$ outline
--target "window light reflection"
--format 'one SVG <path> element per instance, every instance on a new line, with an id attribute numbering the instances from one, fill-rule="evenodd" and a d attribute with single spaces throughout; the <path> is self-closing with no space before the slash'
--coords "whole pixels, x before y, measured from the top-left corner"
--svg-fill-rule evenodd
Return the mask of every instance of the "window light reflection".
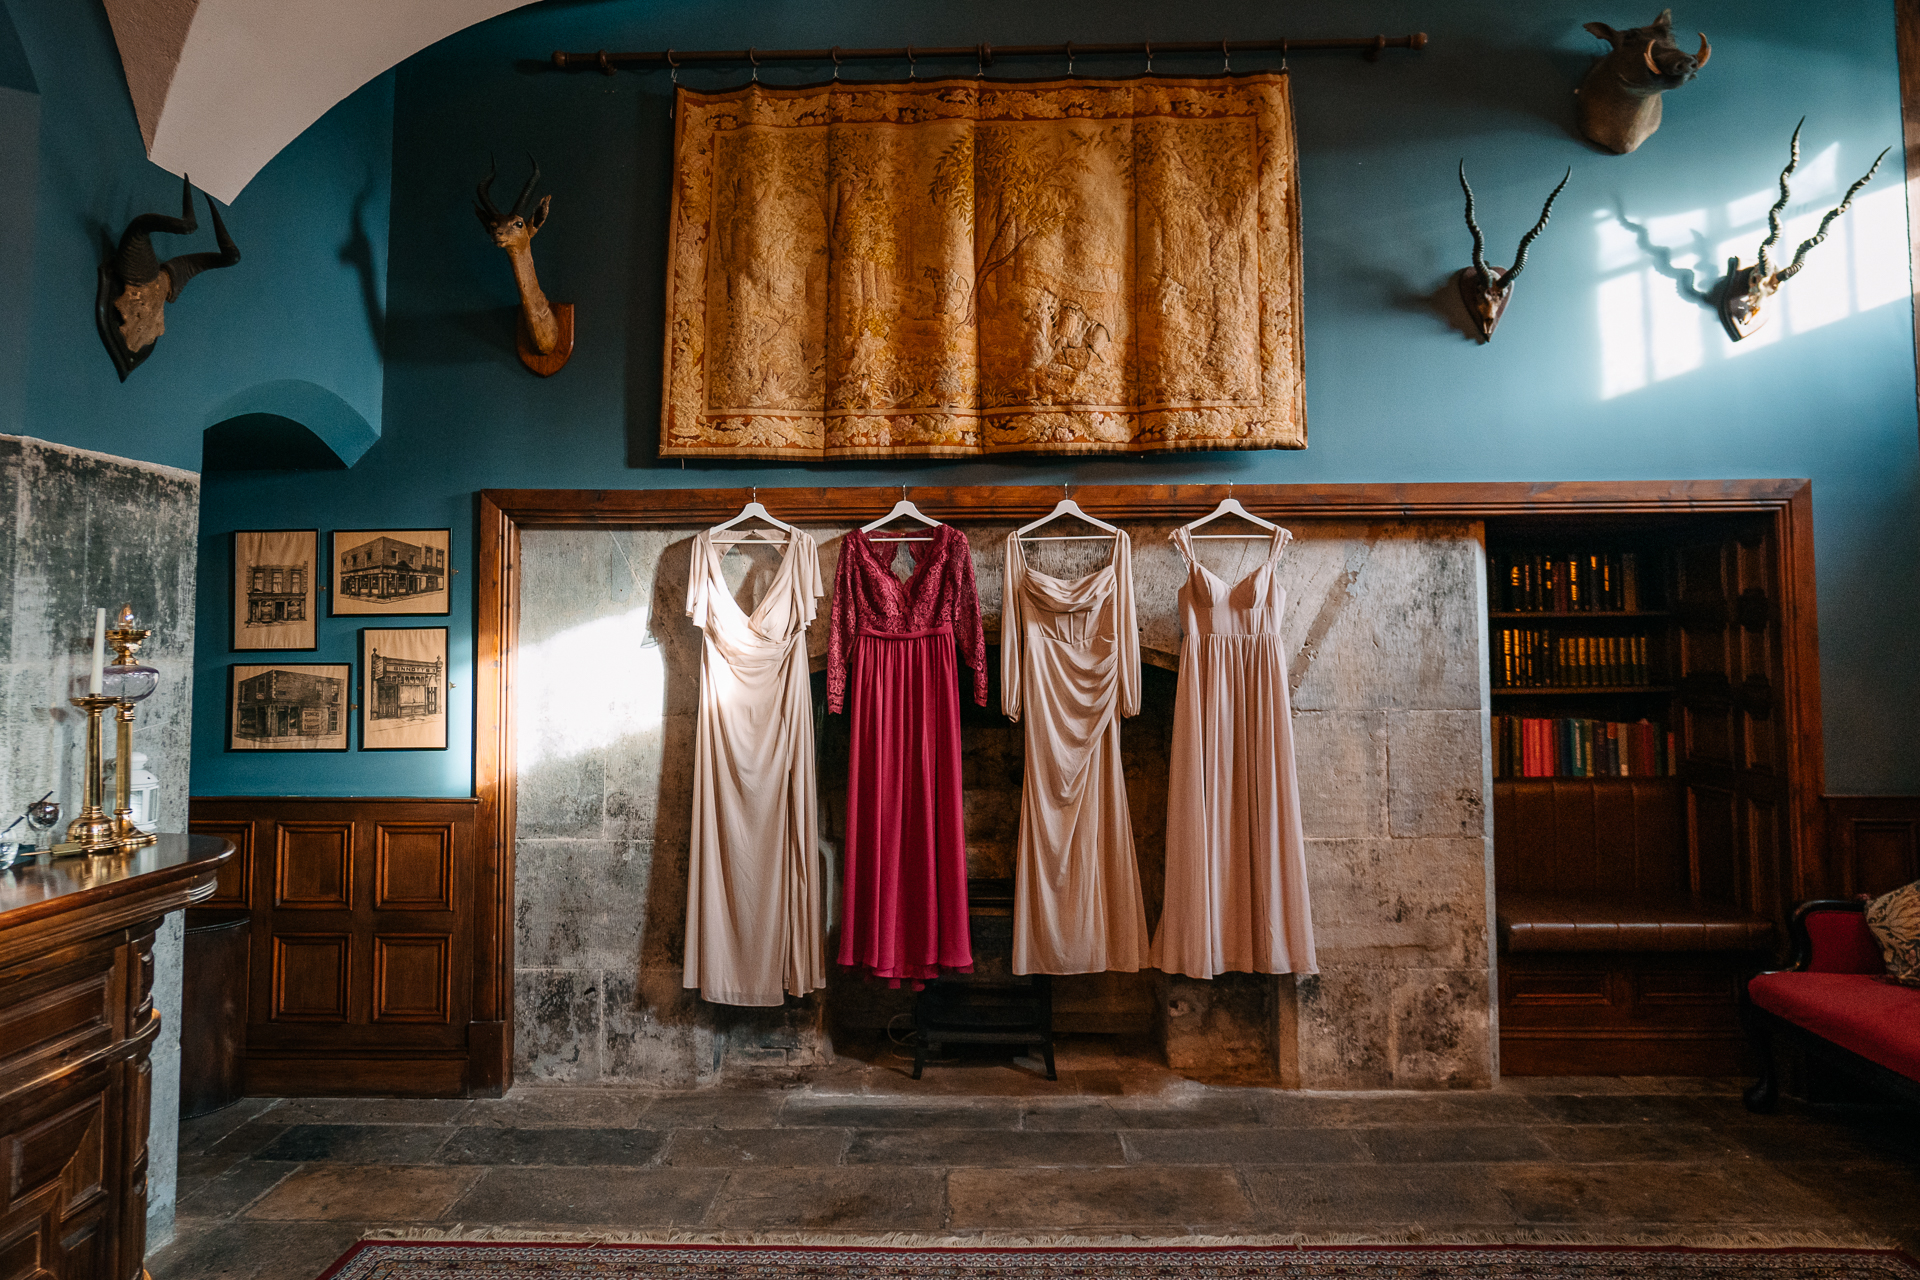
<path id="1" fill-rule="evenodd" d="M 1801 272 L 1768 303 L 1775 311 L 1768 323 L 1739 344 L 1728 341 L 1709 298 L 1732 255 L 1750 264 L 1766 232 L 1766 216 L 1779 191 L 1771 185 L 1720 205 L 1641 218 L 1611 209 L 1594 213 L 1597 321 L 1601 340 L 1600 397 L 1606 400 L 1691 371 L 1713 361 L 1733 358 L 1910 296 L 1904 188 L 1893 182 L 1857 196 L 1850 212 L 1832 225 L 1826 242 L 1810 253 Z M 1844 191 L 1838 143 L 1803 161 L 1792 180 L 1792 202 L 1774 257 L 1783 266 Z"/>
<path id="2" fill-rule="evenodd" d="M 664 719 L 665 665 L 661 650 L 649 634 L 649 609 L 643 606 L 620 615 L 595 619 L 520 648 L 515 659 L 516 711 L 519 769 L 528 770 L 546 761 L 567 758 L 602 749 L 636 733 L 659 729 Z"/>

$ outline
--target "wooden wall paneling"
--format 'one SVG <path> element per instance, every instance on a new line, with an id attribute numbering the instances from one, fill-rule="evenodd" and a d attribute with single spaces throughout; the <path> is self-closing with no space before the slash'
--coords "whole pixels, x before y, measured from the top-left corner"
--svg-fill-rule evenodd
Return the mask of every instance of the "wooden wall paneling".
<path id="1" fill-rule="evenodd" d="M 480 845 L 475 863 L 472 918 L 476 961 L 469 1066 L 472 1089 L 483 1096 L 499 1096 L 512 1084 L 513 1010 L 513 914 L 515 793 L 512 689 L 520 594 L 514 578 L 519 560 L 520 525 L 493 493 L 481 493 L 477 511 L 475 596 L 475 792 L 478 802 L 475 825 Z"/>
<path id="2" fill-rule="evenodd" d="M 474 986 L 479 977 L 474 948 L 474 800 L 260 798 L 198 798 L 193 801 L 194 830 L 247 827 L 255 848 L 274 852 L 254 877 L 246 1085 L 252 1093 L 371 1093 L 453 1095 L 468 1092 Z"/>
<path id="3" fill-rule="evenodd" d="M 244 911 L 252 908 L 252 879 L 254 871 L 254 824 L 243 819 L 198 824 L 194 829 L 195 833 L 225 839 L 234 846 L 235 853 L 221 869 L 214 893 L 195 909 L 196 915 L 207 910 Z"/>
<path id="4" fill-rule="evenodd" d="M 1830 796 L 1826 798 L 1828 832 L 1832 842 L 1823 896 L 1878 895 L 1920 878 L 1920 796 L 1873 797 L 1869 796 Z"/>

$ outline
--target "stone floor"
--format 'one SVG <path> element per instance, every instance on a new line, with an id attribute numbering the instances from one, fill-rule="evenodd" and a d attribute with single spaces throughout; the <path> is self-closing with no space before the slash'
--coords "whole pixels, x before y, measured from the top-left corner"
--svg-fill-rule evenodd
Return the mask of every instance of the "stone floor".
<path id="1" fill-rule="evenodd" d="M 1318 1239 L 1821 1240 L 1920 1247 L 1920 1117 L 1867 1109 L 1793 1107 L 1759 1118 L 1740 1107 L 1737 1081 L 1594 1078 L 1511 1079 L 1487 1093 L 1299 1093 L 1184 1078 L 1104 1040 L 1063 1043 L 1057 1084 L 1025 1062 L 986 1058 L 931 1067 L 920 1082 L 884 1047 L 794 1079 L 675 1092 L 601 1088 L 520 1088 L 499 1100 L 251 1099 L 182 1125 L 177 1239 L 149 1259 L 154 1280 L 311 1280 L 366 1230 L 506 1227 L 571 1232 L 660 1230 L 1071 1234 L 1090 1237 L 1301 1234 Z"/>

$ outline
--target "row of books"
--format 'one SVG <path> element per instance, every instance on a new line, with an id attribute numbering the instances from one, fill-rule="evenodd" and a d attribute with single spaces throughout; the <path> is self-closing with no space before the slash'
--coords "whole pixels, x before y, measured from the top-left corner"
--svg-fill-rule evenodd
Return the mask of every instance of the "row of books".
<path id="1" fill-rule="evenodd" d="M 1550 777 L 1663 777 L 1677 774 L 1673 734 L 1650 721 L 1614 722 L 1580 718 L 1552 719 L 1497 715 L 1493 717 L 1495 776 L 1502 779 Z"/>
<path id="2" fill-rule="evenodd" d="M 1635 552 L 1625 551 L 1573 555 L 1493 553 L 1490 566 L 1491 610 L 1500 611 L 1551 612 L 1608 612 L 1631 611 L 1643 608 Z"/>
<path id="3" fill-rule="evenodd" d="M 1605 687 L 1652 684 L 1648 634 L 1596 635 L 1566 633 L 1546 628 L 1497 627 L 1492 637 L 1494 688 Z"/>

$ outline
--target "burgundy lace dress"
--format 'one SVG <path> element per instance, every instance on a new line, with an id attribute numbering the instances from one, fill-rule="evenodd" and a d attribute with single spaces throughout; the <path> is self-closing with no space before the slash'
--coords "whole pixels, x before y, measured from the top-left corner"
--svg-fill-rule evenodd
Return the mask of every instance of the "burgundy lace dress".
<path id="1" fill-rule="evenodd" d="M 913 543 L 914 570 L 903 583 L 889 568 L 896 543 L 875 544 L 860 530 L 843 540 L 833 598 L 828 657 L 828 709 L 841 713 L 852 685 L 847 821 L 839 963 L 891 981 L 919 983 L 945 970 L 972 967 L 967 900 L 956 651 L 972 671 L 974 700 L 985 705 L 988 679 L 979 603 L 967 539 L 958 529 L 943 525 L 933 530 L 931 543 Z"/>

